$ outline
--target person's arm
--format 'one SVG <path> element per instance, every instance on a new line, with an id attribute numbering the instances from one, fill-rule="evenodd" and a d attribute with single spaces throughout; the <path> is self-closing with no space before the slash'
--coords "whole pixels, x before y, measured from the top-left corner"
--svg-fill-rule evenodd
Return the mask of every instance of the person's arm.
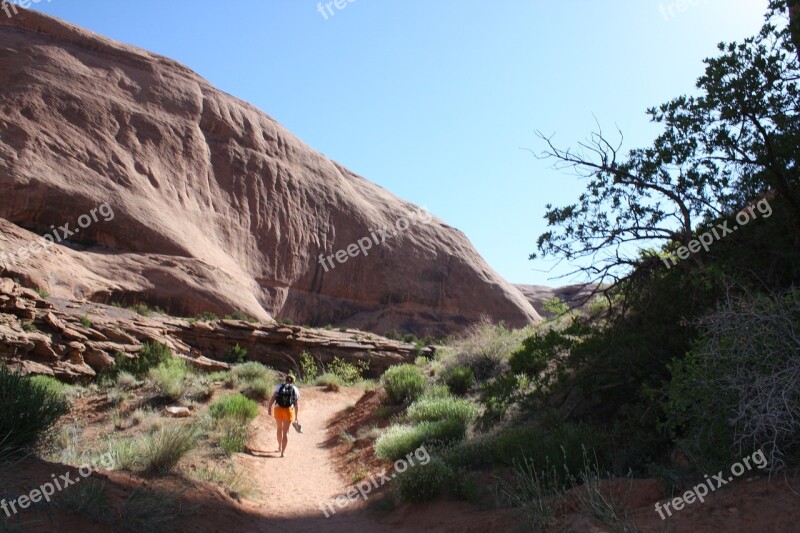
<path id="1" fill-rule="evenodd" d="M 295 401 L 294 408 L 295 412 L 295 416 L 296 420 L 299 419 L 299 398 Z"/>
<path id="2" fill-rule="evenodd" d="M 276 393 L 274 393 L 271 398 L 268 405 L 268 415 L 272 416 L 272 412 L 273 406 L 276 400 Z"/>

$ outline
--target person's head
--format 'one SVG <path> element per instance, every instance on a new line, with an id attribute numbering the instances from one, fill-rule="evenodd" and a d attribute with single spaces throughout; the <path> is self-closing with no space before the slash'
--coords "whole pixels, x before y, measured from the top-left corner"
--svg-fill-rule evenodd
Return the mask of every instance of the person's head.
<path id="1" fill-rule="evenodd" d="M 295 381 L 295 376 L 294 376 L 291 374 L 287 374 L 285 382 L 293 385 Z"/>

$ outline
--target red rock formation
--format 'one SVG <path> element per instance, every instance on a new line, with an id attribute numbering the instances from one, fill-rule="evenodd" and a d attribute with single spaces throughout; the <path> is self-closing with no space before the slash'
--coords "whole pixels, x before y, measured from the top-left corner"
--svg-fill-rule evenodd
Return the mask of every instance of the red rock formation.
<path id="1" fill-rule="evenodd" d="M 308 147 L 263 112 L 218 90 L 184 66 L 166 58 L 107 39 L 53 18 L 23 10 L 16 17 L 0 19 L 0 251 L 11 253 L 67 222 L 74 231 L 79 217 L 107 202 L 114 219 L 98 218 L 71 238 L 70 245 L 59 244 L 9 267 L 13 274 L 62 297 L 124 302 L 147 301 L 181 315 L 209 310 L 221 314 L 238 309 L 264 321 L 274 316 L 316 325 L 343 324 L 379 331 L 408 330 L 423 334 L 444 334 L 458 329 L 484 314 L 512 325 L 531 323 L 540 317 L 520 293 L 490 268 L 461 233 L 436 219 L 418 224 L 342 264 L 321 266 L 317 256 L 334 254 L 383 227 L 391 227 L 415 208 Z"/>
<path id="2" fill-rule="evenodd" d="M 0 362 L 9 363 L 27 373 L 54 375 L 66 380 L 91 378 L 114 364 L 114 357 L 118 354 L 134 358 L 145 342 L 157 342 L 168 346 L 174 354 L 205 370 L 221 370 L 230 366 L 223 362 L 227 351 L 234 345 L 247 349 L 247 359 L 261 362 L 283 372 L 297 370 L 302 352 L 308 352 L 320 363 L 327 364 L 337 357 L 349 363 L 369 362 L 368 376 L 377 377 L 391 365 L 413 361 L 418 355 L 433 356 L 433 347 L 422 348 L 358 331 L 316 330 L 304 327 L 254 323 L 236 320 L 219 320 L 211 322 L 196 322 L 162 315 L 144 317 L 130 311 L 99 304 L 82 304 L 55 298 L 47 301 L 31 290 L 22 287 L 9 278 L 0 277 Z"/>

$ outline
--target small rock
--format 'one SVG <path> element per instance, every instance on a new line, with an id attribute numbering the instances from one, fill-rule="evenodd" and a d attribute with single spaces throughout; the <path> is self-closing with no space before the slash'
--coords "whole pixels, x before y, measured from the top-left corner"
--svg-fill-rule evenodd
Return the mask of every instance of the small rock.
<path id="1" fill-rule="evenodd" d="M 165 409 L 168 413 L 174 417 L 178 418 L 182 418 L 191 417 L 191 411 L 186 407 L 170 406 Z"/>

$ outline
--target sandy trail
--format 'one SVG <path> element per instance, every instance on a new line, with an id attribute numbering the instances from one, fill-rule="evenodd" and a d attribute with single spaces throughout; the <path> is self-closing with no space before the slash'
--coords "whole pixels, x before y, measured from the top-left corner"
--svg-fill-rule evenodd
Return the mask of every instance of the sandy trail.
<path id="1" fill-rule="evenodd" d="M 378 524 L 364 515 L 362 502 L 358 501 L 328 518 L 322 512 L 320 504 L 346 492 L 352 487 L 341 479 L 333 468 L 329 450 L 324 447 L 328 425 L 338 413 L 356 402 L 364 392 L 358 389 L 343 389 L 337 393 L 325 392 L 316 388 L 301 389 L 300 418 L 304 433 L 299 435 L 292 428 L 285 458 L 278 453 L 275 422 L 267 413 L 266 405 L 262 406 L 255 422 L 256 434 L 249 443 L 254 455 L 241 456 L 240 461 L 255 484 L 256 494 L 243 504 L 247 512 L 263 517 L 252 531 L 275 531 L 276 527 L 287 526 L 293 531 L 387 531 L 386 527 Z"/>

